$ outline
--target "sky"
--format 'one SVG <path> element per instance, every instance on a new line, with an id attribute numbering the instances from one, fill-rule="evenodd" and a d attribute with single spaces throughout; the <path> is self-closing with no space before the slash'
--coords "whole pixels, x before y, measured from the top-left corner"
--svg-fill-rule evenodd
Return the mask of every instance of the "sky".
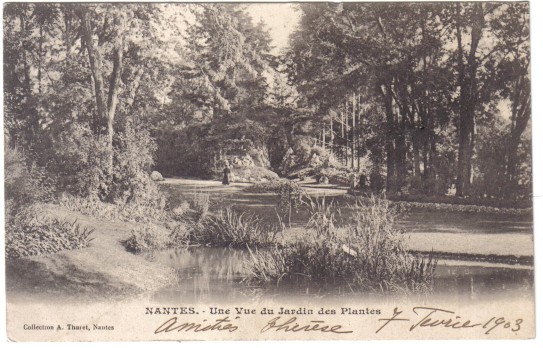
<path id="1" fill-rule="evenodd" d="M 274 48 L 271 53 L 275 54 L 280 53 L 282 49 L 286 48 L 288 44 L 288 37 L 295 30 L 300 18 L 300 12 L 296 10 L 296 4 L 290 3 L 266 3 L 262 4 L 247 4 L 247 12 L 253 17 L 255 25 L 261 20 L 263 20 L 270 32 Z"/>

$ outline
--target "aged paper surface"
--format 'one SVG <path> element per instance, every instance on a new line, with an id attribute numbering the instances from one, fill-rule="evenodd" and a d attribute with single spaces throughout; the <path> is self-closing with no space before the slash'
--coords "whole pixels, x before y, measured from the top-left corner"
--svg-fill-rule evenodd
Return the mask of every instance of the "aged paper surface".
<path id="1" fill-rule="evenodd" d="M 525 339 L 535 338 L 534 230 L 532 196 L 532 142 L 530 52 L 530 6 L 526 2 L 480 3 L 238 4 L 81 4 L 7 3 L 4 8 L 4 134 L 6 282 L 6 332 L 10 341 L 336 340 Z"/>

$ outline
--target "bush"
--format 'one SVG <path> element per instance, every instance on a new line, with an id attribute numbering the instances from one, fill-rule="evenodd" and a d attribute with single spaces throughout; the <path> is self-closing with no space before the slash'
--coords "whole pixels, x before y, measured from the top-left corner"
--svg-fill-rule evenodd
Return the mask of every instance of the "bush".
<path id="1" fill-rule="evenodd" d="M 90 237 L 94 230 L 83 227 L 75 221 L 71 222 L 67 220 L 55 218 L 39 217 L 39 211 L 35 206 L 25 208 L 13 216 L 8 216 L 6 223 L 6 256 L 9 258 L 16 258 L 55 253 L 64 250 L 70 250 L 88 247 L 93 238 Z"/>
<path id="2" fill-rule="evenodd" d="M 89 126 L 75 123 L 63 130 L 53 139 L 40 139 L 44 142 L 35 157 L 46 166 L 50 176 L 55 177 L 59 189 L 79 196 L 95 196 L 103 199 L 107 197 L 110 188 L 107 170 L 109 153 L 106 140 L 95 136 Z"/>
<path id="3" fill-rule="evenodd" d="M 151 252 L 163 250 L 171 248 L 179 248 L 188 246 L 191 239 L 191 235 L 190 231 L 186 225 L 178 223 L 168 228 L 152 223 L 146 223 L 131 230 L 131 236 L 122 242 L 126 249 L 129 251 L 137 254 L 147 252 Z"/>
<path id="4" fill-rule="evenodd" d="M 282 247 L 277 247 L 273 250 L 251 250 L 251 260 L 248 265 L 251 275 L 251 279 L 267 283 L 271 282 L 292 281 L 297 282 L 301 279 L 323 283 L 348 285 L 352 289 L 367 291 L 386 292 L 402 291 L 409 292 L 422 292 L 431 291 L 436 262 L 432 257 L 426 258 L 412 255 L 406 250 L 402 233 L 396 226 L 397 213 L 388 201 L 372 197 L 370 204 L 361 204 L 356 205 L 357 212 L 352 223 L 346 229 L 340 230 L 335 225 L 335 215 L 341 211 L 326 203 L 310 202 L 312 214 L 309 220 L 306 233 L 295 241 Z"/>
<path id="5" fill-rule="evenodd" d="M 5 179 L 5 200 L 11 202 L 10 204 L 13 209 L 23 206 L 28 206 L 37 202 L 46 201 L 50 199 L 54 190 L 52 184 L 48 180 L 44 170 L 35 165 L 28 165 L 24 156 L 17 150 L 6 147 L 4 151 Z"/>
<path id="6" fill-rule="evenodd" d="M 160 250 L 168 248 L 170 244 L 170 240 L 168 231 L 162 227 L 152 223 L 147 223 L 147 224 L 139 226 L 131 230 L 131 236 L 126 240 L 123 243 L 126 249 L 131 252 L 137 253 Z"/>
<path id="7" fill-rule="evenodd" d="M 274 172 L 266 168 L 262 167 L 255 166 L 249 167 L 238 167 L 234 166 L 231 170 L 232 178 L 232 182 L 256 182 L 271 181 L 278 180 L 279 176 Z"/>
<path id="8" fill-rule="evenodd" d="M 116 134 L 114 141 L 114 159 L 110 193 L 110 201 L 119 200 L 129 203 L 161 204 L 159 202 L 162 198 L 156 184 L 152 180 L 148 174 L 154 162 L 153 156 L 156 149 L 156 145 L 148 132 L 141 130 L 137 131 L 131 128 L 127 128 L 123 133 Z"/>
<path id="9" fill-rule="evenodd" d="M 194 194 L 191 198 L 189 203 L 190 207 L 194 211 L 196 215 L 195 217 L 196 221 L 201 219 L 206 216 L 209 211 L 210 201 L 210 196 L 209 192 L 205 191 L 199 191 L 198 193 Z"/>
<path id="10" fill-rule="evenodd" d="M 278 235 L 282 229 L 275 226 L 264 225 L 262 221 L 254 215 L 234 212 L 230 207 L 220 211 L 215 215 L 207 217 L 196 225 L 195 240 L 201 243 L 219 246 L 230 246 L 234 247 L 251 246 L 258 246 L 269 245 L 275 243 Z"/>
<path id="11" fill-rule="evenodd" d="M 149 175 L 153 162 L 153 156 L 157 147 L 147 131 L 127 127 L 121 132 L 115 133 L 111 149 L 105 137 L 95 135 L 88 125 L 80 124 L 73 124 L 64 129 L 53 139 L 49 139 L 48 150 L 42 150 L 35 156 L 46 165 L 50 176 L 55 177 L 60 189 L 77 196 L 97 198 L 104 202 L 145 203 L 145 205 L 160 205 L 161 198 L 158 190 Z"/>

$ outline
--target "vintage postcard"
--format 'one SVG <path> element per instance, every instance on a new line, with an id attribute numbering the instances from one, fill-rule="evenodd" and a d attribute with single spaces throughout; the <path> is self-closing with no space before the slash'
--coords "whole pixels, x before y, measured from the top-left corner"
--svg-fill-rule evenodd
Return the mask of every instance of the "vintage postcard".
<path id="1" fill-rule="evenodd" d="M 7 337 L 13 341 L 308 340 L 446 339 L 530 339 L 535 337 L 535 319 L 530 34 L 530 3 L 524 2 L 110 3 L 7 3 L 3 7 L 3 83 Z"/>

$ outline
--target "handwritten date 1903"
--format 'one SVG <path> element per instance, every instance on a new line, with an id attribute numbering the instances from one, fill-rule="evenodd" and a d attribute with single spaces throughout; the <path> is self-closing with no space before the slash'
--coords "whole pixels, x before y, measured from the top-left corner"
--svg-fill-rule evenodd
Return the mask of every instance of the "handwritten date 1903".
<path id="1" fill-rule="evenodd" d="M 444 309 L 428 307 L 413 307 L 412 310 L 416 317 L 412 318 L 396 307 L 393 312 L 392 316 L 379 320 L 382 324 L 375 333 L 381 332 L 387 326 L 394 322 L 403 322 L 409 324 L 408 329 L 412 331 L 424 328 L 445 328 L 457 330 L 462 329 L 477 329 L 484 330 L 485 335 L 491 334 L 494 330 L 501 329 L 509 330 L 514 333 L 520 331 L 523 319 L 518 319 L 508 320 L 504 317 L 495 316 L 487 320 L 477 321 L 461 317 L 453 311 Z"/>

